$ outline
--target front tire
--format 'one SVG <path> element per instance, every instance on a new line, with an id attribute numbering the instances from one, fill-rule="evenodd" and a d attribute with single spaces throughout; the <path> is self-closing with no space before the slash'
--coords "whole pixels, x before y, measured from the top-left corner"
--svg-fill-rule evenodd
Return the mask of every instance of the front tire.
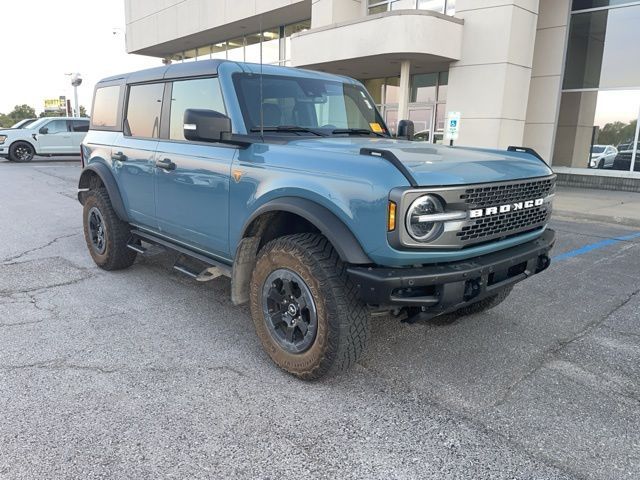
<path id="1" fill-rule="evenodd" d="M 108 194 L 105 189 L 100 188 L 89 191 L 86 195 L 83 211 L 83 219 L 85 240 L 90 254 L 96 265 L 105 270 L 117 270 L 127 268 L 134 263 L 137 253 L 127 247 L 131 234 L 128 224 L 119 219 L 111 204 Z"/>
<path id="2" fill-rule="evenodd" d="M 15 162 L 29 162 L 34 159 L 35 153 L 35 149 L 30 143 L 26 142 L 15 142 L 10 146 L 9 151 L 9 160 Z"/>
<path id="3" fill-rule="evenodd" d="M 256 331 L 266 352 L 279 367 L 300 378 L 307 380 L 317 379 L 327 374 L 345 370 L 355 363 L 366 346 L 370 330 L 369 313 L 365 305 L 358 300 L 355 287 L 347 278 L 346 267 L 326 238 L 319 234 L 304 233 L 279 238 L 270 242 L 260 251 L 250 284 L 250 303 L 252 316 Z"/>

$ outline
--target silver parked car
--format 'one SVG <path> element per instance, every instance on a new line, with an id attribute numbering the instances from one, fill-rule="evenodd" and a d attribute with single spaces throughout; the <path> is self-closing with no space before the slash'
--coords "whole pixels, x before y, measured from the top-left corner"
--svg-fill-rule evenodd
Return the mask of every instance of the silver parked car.
<path id="1" fill-rule="evenodd" d="M 74 155 L 80 155 L 80 146 L 89 128 L 89 118 L 59 117 L 46 117 L 38 119 L 22 128 L 15 128 L 0 130 L 0 156 L 14 162 L 27 162 L 32 160 L 35 155 L 45 156 Z"/>
<path id="2" fill-rule="evenodd" d="M 590 160 L 589 164 L 589 168 L 596 168 L 600 169 L 607 168 L 612 168 L 615 159 L 618 152 L 615 146 L 609 145 L 592 145 Z"/>

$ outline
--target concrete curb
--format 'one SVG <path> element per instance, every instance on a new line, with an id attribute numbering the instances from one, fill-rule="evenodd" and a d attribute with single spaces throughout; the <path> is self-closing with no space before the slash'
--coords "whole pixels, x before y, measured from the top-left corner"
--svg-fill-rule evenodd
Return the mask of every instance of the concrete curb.
<path id="1" fill-rule="evenodd" d="M 615 224 L 640 228 L 640 218 L 635 218 L 612 216 L 593 214 L 571 211 L 560 210 L 554 209 L 552 213 L 552 218 L 557 217 L 564 217 L 568 219 L 576 219 L 587 220 L 604 223 Z"/>

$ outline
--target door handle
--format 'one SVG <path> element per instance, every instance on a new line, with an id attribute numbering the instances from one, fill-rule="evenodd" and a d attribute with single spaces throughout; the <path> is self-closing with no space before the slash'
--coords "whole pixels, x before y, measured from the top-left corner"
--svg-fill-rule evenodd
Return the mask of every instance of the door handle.
<path id="1" fill-rule="evenodd" d="M 115 161 L 120 161 L 122 162 L 127 160 L 127 156 L 125 155 L 121 152 L 118 152 L 111 155 L 111 159 Z"/>
<path id="2" fill-rule="evenodd" d="M 175 170 L 176 166 L 177 165 L 168 158 L 164 158 L 164 159 L 156 161 L 155 165 L 159 168 L 169 171 Z"/>

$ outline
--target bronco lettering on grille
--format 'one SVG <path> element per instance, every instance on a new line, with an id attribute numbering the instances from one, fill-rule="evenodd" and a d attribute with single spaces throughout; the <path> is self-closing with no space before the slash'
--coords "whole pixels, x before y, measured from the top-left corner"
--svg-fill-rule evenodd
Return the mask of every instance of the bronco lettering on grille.
<path id="1" fill-rule="evenodd" d="M 470 218 L 478 218 L 495 215 L 502 213 L 532 208 L 538 206 L 544 205 L 544 199 L 540 198 L 533 200 L 529 200 L 522 202 L 517 202 L 493 207 L 489 207 L 481 209 L 476 209 L 470 210 Z"/>

